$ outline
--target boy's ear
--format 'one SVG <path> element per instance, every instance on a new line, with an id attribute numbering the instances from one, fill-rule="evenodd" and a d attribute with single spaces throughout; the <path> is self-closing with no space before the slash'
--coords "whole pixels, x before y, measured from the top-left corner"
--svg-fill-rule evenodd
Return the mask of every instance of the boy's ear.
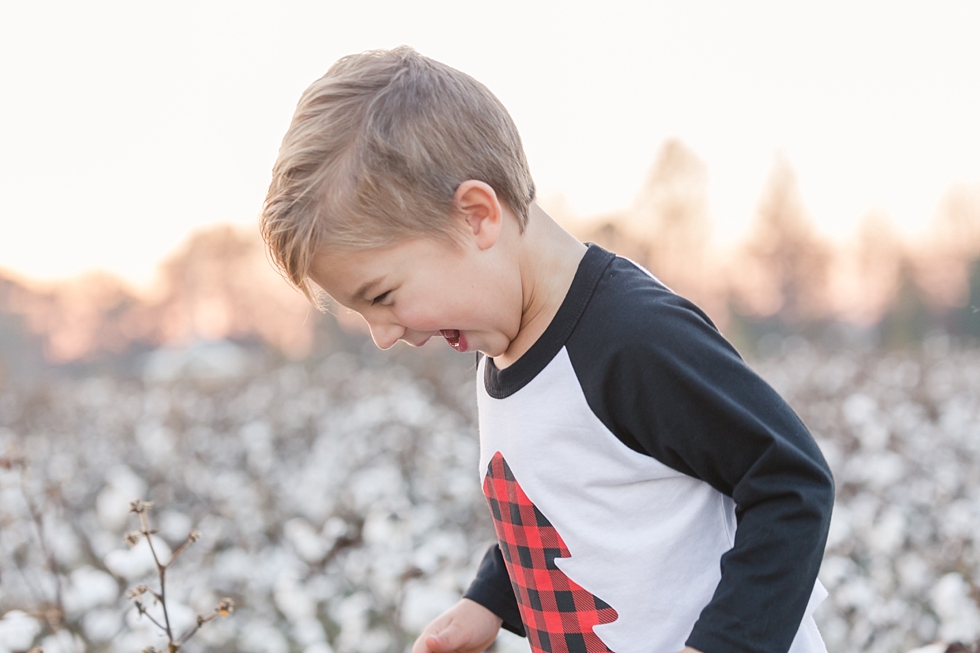
<path id="1" fill-rule="evenodd" d="M 499 237 L 504 217 L 501 204 L 493 188 L 484 182 L 476 180 L 468 180 L 460 184 L 455 193 L 455 202 L 457 209 L 465 223 L 465 232 L 467 236 L 471 236 L 480 249 L 487 249 L 493 246 Z"/>

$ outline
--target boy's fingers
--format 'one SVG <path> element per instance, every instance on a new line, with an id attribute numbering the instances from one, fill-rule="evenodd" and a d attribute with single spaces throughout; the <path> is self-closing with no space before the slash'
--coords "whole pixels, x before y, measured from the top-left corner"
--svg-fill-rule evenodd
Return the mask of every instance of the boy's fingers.
<path id="1" fill-rule="evenodd" d="M 423 634 L 416 640 L 411 653 L 446 653 L 446 649 L 441 648 L 441 640 L 435 635 L 429 635 L 427 636 Z"/>
<path id="2" fill-rule="evenodd" d="M 425 642 L 427 648 L 434 653 L 449 653 L 455 650 L 459 643 L 456 641 L 458 638 L 456 631 L 450 627 L 440 632 L 426 637 Z"/>

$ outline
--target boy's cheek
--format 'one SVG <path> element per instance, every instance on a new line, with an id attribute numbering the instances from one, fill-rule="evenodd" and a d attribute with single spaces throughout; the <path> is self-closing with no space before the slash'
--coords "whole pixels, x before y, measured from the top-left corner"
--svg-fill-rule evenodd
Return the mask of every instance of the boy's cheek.
<path id="1" fill-rule="evenodd" d="M 453 328 L 453 325 L 441 324 L 436 317 L 422 311 L 406 306 L 402 306 L 395 309 L 389 317 L 394 322 L 405 327 L 406 330 L 419 334 L 426 333 L 432 333 L 445 328 Z"/>

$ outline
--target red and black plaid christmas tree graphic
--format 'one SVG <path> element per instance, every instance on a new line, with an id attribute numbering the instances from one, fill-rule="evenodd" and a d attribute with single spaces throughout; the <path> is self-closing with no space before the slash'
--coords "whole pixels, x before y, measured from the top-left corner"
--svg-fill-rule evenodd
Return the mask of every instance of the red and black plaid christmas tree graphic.
<path id="1" fill-rule="evenodd" d="M 593 626 L 614 621 L 619 616 L 613 608 L 568 578 L 555 564 L 555 559 L 572 556 L 555 528 L 526 496 L 500 452 L 497 452 L 490 461 L 484 483 L 484 492 L 489 503 L 502 553 L 512 581 L 524 624 L 533 653 L 603 653 L 612 651 L 593 633 Z"/>

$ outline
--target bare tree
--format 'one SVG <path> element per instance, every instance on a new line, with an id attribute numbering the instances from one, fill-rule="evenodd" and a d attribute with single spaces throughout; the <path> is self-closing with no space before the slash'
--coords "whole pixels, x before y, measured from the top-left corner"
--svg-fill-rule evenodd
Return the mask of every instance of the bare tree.
<path id="1" fill-rule="evenodd" d="M 951 187 L 942 198 L 932 221 L 932 232 L 917 256 L 921 274 L 920 282 L 930 298 L 930 302 L 943 309 L 962 308 L 969 302 L 971 270 L 975 261 L 980 260 L 980 186 L 972 187 L 960 184 Z"/>
<path id="2" fill-rule="evenodd" d="M 161 265 L 163 295 L 158 305 L 159 309 L 163 341 L 199 338 L 211 339 L 229 337 L 238 338 L 257 337 L 294 356 L 306 355 L 311 345 L 314 314 L 305 299 L 277 276 L 265 259 L 265 249 L 257 234 L 225 226 L 194 234 L 185 243 L 181 250 Z"/>
<path id="3" fill-rule="evenodd" d="M 827 280 L 831 249 L 817 234 L 804 206 L 796 176 L 788 162 L 780 156 L 776 161 L 759 204 L 756 221 L 743 253 L 738 274 L 744 282 L 739 289 L 742 302 L 751 312 L 777 316 L 790 323 L 824 316 L 827 308 Z"/>
<path id="4" fill-rule="evenodd" d="M 636 200 L 633 211 L 627 216 L 626 229 L 647 244 L 646 265 L 666 283 L 680 292 L 694 296 L 703 295 L 707 281 L 706 267 L 706 251 L 711 232 L 707 201 L 707 171 L 703 162 L 677 138 L 664 143 Z"/>
<path id="5" fill-rule="evenodd" d="M 835 294 L 846 298 L 845 316 L 862 324 L 870 325 L 880 319 L 894 301 L 900 284 L 900 274 L 907 262 L 908 255 L 905 244 L 897 232 L 888 215 L 881 212 L 871 212 L 865 216 L 860 224 L 849 265 L 839 266 L 837 271 L 838 281 Z"/>

